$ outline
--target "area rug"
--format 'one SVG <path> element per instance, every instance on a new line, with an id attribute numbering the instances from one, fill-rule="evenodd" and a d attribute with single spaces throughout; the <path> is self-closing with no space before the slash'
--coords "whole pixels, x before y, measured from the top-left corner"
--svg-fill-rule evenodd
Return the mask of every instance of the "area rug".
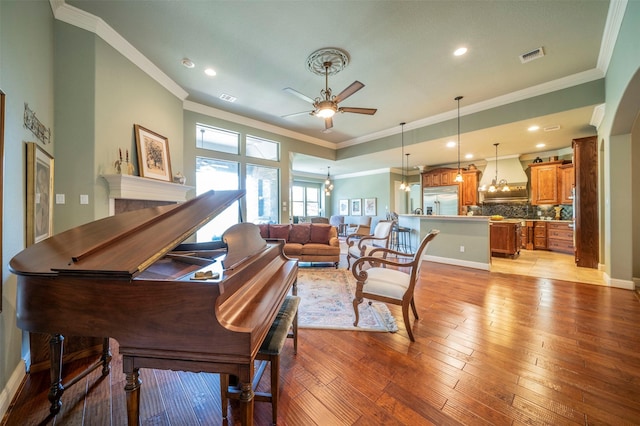
<path id="1" fill-rule="evenodd" d="M 394 332 L 398 330 L 395 319 L 385 304 L 373 301 L 371 306 L 366 298 L 359 306 L 360 319 L 357 327 L 352 326 L 355 318 L 352 303 L 355 293 L 356 281 L 351 272 L 343 269 L 325 268 L 312 268 L 300 268 L 298 272 L 298 295 L 302 298 L 298 310 L 298 327 L 303 328 Z"/>

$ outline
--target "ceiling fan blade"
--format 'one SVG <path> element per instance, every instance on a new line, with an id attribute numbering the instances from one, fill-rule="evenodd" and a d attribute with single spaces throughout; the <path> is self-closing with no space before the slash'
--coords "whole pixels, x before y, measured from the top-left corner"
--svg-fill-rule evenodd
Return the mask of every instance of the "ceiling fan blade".
<path id="1" fill-rule="evenodd" d="M 282 117 L 280 118 L 288 118 L 303 115 L 310 115 L 313 111 L 311 110 L 309 111 L 305 111 L 289 114 L 280 116 Z"/>
<path id="2" fill-rule="evenodd" d="M 288 87 L 287 87 L 282 90 L 286 92 L 287 92 L 303 100 L 312 104 L 315 103 L 313 99 L 303 94 L 292 88 Z"/>
<path id="3" fill-rule="evenodd" d="M 339 94 L 334 99 L 336 103 L 338 103 L 344 100 L 365 86 L 364 84 L 358 81 L 354 81 L 351 85 L 346 88 Z"/>
<path id="4" fill-rule="evenodd" d="M 377 109 L 371 108 L 367 108 L 347 107 L 341 107 L 340 110 L 342 112 L 356 113 L 361 114 L 374 115 L 377 111 Z"/>
<path id="5" fill-rule="evenodd" d="M 331 117 L 327 117 L 326 119 L 325 117 L 325 129 L 329 129 L 333 127 L 333 122 Z"/>

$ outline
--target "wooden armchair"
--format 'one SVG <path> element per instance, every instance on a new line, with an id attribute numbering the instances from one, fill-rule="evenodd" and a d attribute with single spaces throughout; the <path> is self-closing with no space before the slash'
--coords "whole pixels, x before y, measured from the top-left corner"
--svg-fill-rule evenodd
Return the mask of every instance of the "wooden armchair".
<path id="1" fill-rule="evenodd" d="M 412 255 L 394 250 L 383 248 L 376 248 L 371 251 L 370 256 L 361 257 L 354 262 L 352 273 L 357 281 L 357 286 L 353 304 L 355 316 L 354 326 L 357 326 L 359 319 L 358 305 L 362 302 L 364 298 L 402 306 L 403 318 L 410 340 L 415 341 L 411 327 L 409 316 L 409 306 L 411 306 L 414 317 L 417 321 L 418 315 L 414 300 L 414 289 L 420 274 L 420 267 L 422 263 L 422 257 L 429 244 L 440 231 L 432 229 L 422 240 L 416 252 Z M 375 256 L 378 252 L 396 256 L 398 260 L 391 260 L 383 255 Z M 372 264 L 381 265 L 363 269 L 363 266 Z M 385 266 L 392 266 L 392 269 Z"/>
<path id="2" fill-rule="evenodd" d="M 351 259 L 357 259 L 364 256 L 369 256 L 372 250 L 376 248 L 389 248 L 390 241 L 395 221 L 389 220 L 381 220 L 376 225 L 373 235 L 361 235 L 357 234 L 349 235 L 346 240 L 347 247 L 347 260 L 348 264 L 347 269 L 351 267 Z M 386 252 L 377 252 L 377 256 L 386 257 Z"/>

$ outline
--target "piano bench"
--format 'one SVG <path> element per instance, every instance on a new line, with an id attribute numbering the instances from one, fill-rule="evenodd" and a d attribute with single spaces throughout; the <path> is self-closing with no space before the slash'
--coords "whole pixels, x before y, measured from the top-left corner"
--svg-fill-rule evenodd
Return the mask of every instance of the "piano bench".
<path id="1" fill-rule="evenodd" d="M 297 353 L 297 311 L 300 300 L 299 296 L 287 296 L 281 307 L 262 344 L 256 357 L 259 362 L 256 368 L 252 384 L 254 392 L 254 401 L 263 402 L 271 402 L 273 424 L 277 424 L 277 416 L 279 385 L 279 357 L 287 338 L 293 338 L 294 354 Z M 240 395 L 240 388 L 234 384 L 230 384 L 229 374 L 220 374 L 220 386 L 222 402 L 222 413 L 223 419 L 227 419 L 228 399 L 238 399 Z M 271 387 L 270 392 L 255 392 L 268 363 L 270 364 Z"/>

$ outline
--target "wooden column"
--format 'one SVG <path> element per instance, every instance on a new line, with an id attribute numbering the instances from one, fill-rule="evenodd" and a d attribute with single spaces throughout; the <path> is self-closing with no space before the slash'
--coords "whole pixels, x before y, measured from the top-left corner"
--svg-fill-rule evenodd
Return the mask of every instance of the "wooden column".
<path id="1" fill-rule="evenodd" d="M 598 210 L 598 194 L 597 190 L 598 178 L 597 136 L 593 136 L 573 140 L 575 179 L 575 197 L 574 204 L 575 226 L 574 230 L 575 238 L 575 256 L 577 266 L 592 268 L 597 268 L 599 260 L 599 233 Z"/>

